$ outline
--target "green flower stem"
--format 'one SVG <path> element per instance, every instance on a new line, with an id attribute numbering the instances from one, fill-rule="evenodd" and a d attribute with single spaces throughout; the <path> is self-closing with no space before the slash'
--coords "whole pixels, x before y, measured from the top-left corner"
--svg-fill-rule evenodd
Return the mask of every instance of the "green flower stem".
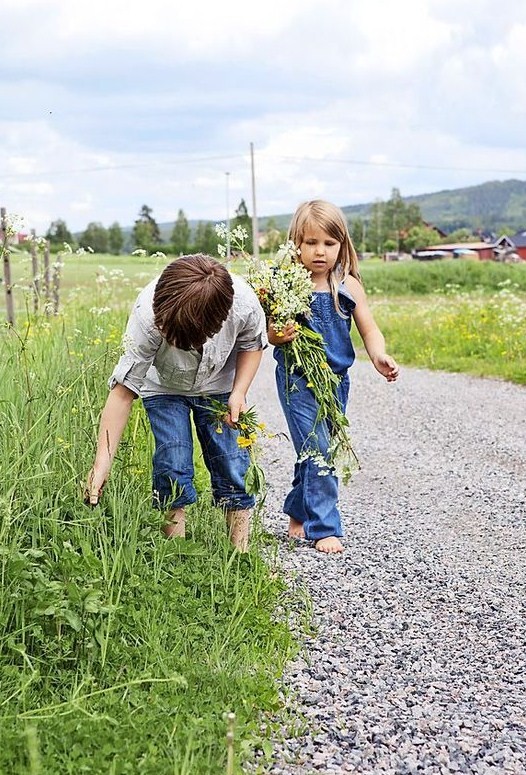
<path id="1" fill-rule="evenodd" d="M 287 372 L 296 371 L 303 375 L 319 406 L 316 422 L 327 420 L 330 434 L 330 445 L 327 463 L 336 469 L 340 470 L 344 483 L 348 482 L 354 471 L 360 468 L 359 460 L 355 452 L 348 432 L 349 422 L 339 402 L 335 391 L 341 380 L 328 365 L 322 336 L 301 324 L 295 339 L 283 345 L 285 361 Z"/>

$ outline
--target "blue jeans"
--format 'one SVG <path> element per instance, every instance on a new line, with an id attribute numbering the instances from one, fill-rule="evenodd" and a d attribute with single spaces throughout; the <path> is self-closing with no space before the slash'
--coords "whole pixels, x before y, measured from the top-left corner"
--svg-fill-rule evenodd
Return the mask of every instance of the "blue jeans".
<path id="1" fill-rule="evenodd" d="M 143 400 L 155 440 L 155 452 L 153 458 L 153 477 L 154 503 L 157 507 L 174 509 L 194 503 L 198 499 L 194 484 L 192 417 L 202 450 L 205 464 L 210 474 L 214 504 L 230 510 L 239 510 L 251 508 L 256 500 L 245 492 L 244 478 L 249 464 L 249 453 L 237 445 L 238 432 L 223 424 L 221 433 L 217 433 L 206 396 L 157 395 Z M 216 400 L 227 402 L 229 393 L 211 396 Z"/>
<path id="2" fill-rule="evenodd" d="M 322 469 L 308 453 L 319 454 L 326 457 L 329 444 L 329 433 L 330 427 L 327 421 L 315 422 L 319 407 L 311 390 L 307 388 L 305 378 L 298 374 L 286 374 L 285 370 L 279 363 L 276 369 L 276 381 L 279 398 L 287 423 L 297 457 L 291 491 L 287 495 L 284 505 L 284 512 L 298 522 L 302 523 L 306 538 L 316 541 L 329 536 L 343 536 L 338 504 L 338 479 L 332 470 Z M 347 405 L 350 382 L 348 374 L 344 375 L 337 391 L 338 400 L 344 413 Z"/>

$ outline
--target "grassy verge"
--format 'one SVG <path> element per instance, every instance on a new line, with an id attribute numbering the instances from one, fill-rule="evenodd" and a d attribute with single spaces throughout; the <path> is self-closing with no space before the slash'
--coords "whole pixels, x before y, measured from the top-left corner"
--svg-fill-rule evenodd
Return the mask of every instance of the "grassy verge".
<path id="1" fill-rule="evenodd" d="M 6 330 L 0 339 L 0 575 L 0 773 L 148 773 L 177 775 L 226 772 L 227 760 L 225 712 L 236 713 L 235 758 L 240 763 L 256 745 L 266 748 L 260 732 L 262 715 L 275 713 L 279 705 L 276 679 L 295 646 L 285 622 L 288 594 L 271 558 L 263 562 L 257 537 L 252 552 L 243 556 L 233 552 L 226 537 L 222 513 L 210 506 L 205 489 L 189 516 L 189 540 L 168 542 L 160 535 L 160 516 L 150 505 L 150 471 L 151 439 L 141 405 L 136 404 L 101 506 L 90 511 L 81 501 L 82 482 L 92 460 L 99 413 L 106 395 L 106 380 L 117 355 L 124 312 L 116 314 L 72 306 L 64 317 L 36 320 L 19 332 Z"/>
<path id="2" fill-rule="evenodd" d="M 409 262 L 385 264 L 381 262 L 367 262 L 361 267 L 364 281 L 375 317 L 387 340 L 388 349 L 401 364 L 505 379 L 521 384 L 526 384 L 526 265 L 506 265 L 488 262 L 450 260 L 425 263 Z M 361 341 L 354 331 L 353 338 L 357 347 L 361 348 Z"/>
<path id="3" fill-rule="evenodd" d="M 526 262 L 519 264 L 505 264 L 492 261 L 455 260 L 451 259 L 425 262 L 414 261 L 386 262 L 375 260 L 365 261 L 360 264 L 360 271 L 368 294 L 399 297 L 430 295 L 439 292 L 456 290 L 461 293 L 474 292 L 494 292 L 505 284 L 511 286 L 521 293 L 526 293 Z"/>

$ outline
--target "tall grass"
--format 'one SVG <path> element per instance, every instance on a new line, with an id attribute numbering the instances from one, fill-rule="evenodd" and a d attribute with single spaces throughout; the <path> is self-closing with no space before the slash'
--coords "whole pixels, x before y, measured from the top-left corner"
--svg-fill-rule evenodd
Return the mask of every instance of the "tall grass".
<path id="1" fill-rule="evenodd" d="M 519 264 L 507 264 L 490 261 L 480 261 L 460 259 L 448 259 L 450 260 L 386 262 L 371 260 L 360 262 L 360 270 L 364 284 L 368 294 L 402 297 L 428 295 L 447 288 L 457 288 L 461 293 L 487 291 L 492 292 L 499 288 L 502 283 L 511 284 L 521 293 L 526 293 L 526 262 Z"/>
<path id="2" fill-rule="evenodd" d="M 176 775 L 225 772 L 227 758 L 225 713 L 236 713 L 235 751 L 238 763 L 261 744 L 261 716 L 279 708 L 277 678 L 295 646 L 285 619 L 289 596 L 270 552 L 263 561 L 257 540 L 247 556 L 233 551 L 226 535 L 223 513 L 212 507 L 202 478 L 200 502 L 189 510 L 188 539 L 168 541 L 161 535 L 161 515 L 151 507 L 150 478 L 151 437 L 141 404 L 135 406 L 101 505 L 91 510 L 82 503 L 82 484 L 93 456 L 99 413 L 107 394 L 106 380 L 118 354 L 118 344 L 126 313 L 83 308 L 78 301 L 57 319 L 34 318 L 19 330 L 5 329 L 0 338 L 0 773 L 148 773 Z"/>

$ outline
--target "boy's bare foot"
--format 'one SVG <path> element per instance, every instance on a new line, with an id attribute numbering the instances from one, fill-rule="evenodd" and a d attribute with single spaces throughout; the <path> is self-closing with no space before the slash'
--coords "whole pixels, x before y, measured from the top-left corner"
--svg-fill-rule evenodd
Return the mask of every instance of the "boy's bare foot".
<path id="1" fill-rule="evenodd" d="M 235 548 L 242 552 L 248 552 L 249 536 L 249 528 L 250 514 L 249 510 L 231 510 L 226 512 L 226 518 L 229 536 L 231 542 Z"/>
<path id="2" fill-rule="evenodd" d="M 163 532 L 167 538 L 185 538 L 185 511 L 183 507 L 179 507 L 166 513 L 166 521 L 163 527 Z"/>
<path id="3" fill-rule="evenodd" d="M 319 540 L 315 544 L 316 550 L 326 553 L 338 553 L 343 552 L 344 548 L 338 537 L 330 536 Z"/>
<path id="4" fill-rule="evenodd" d="M 289 519 L 288 536 L 290 538 L 304 539 L 305 535 L 304 528 L 302 523 L 290 517 Z"/>

